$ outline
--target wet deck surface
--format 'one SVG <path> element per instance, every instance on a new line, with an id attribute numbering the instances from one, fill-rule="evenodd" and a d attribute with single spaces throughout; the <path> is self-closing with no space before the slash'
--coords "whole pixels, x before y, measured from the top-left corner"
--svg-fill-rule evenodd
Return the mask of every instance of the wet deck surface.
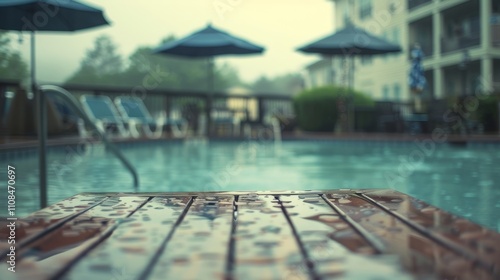
<path id="1" fill-rule="evenodd" d="M 103 279 L 110 280 L 147 279 L 474 279 L 500 279 L 500 234 L 440 210 L 421 201 L 392 190 L 335 190 L 318 192 L 153 193 L 130 194 L 118 193 L 79 194 L 16 221 L 15 273 L 8 271 L 7 255 L 10 251 L 8 221 L 2 219 L 0 231 L 0 279 Z"/>

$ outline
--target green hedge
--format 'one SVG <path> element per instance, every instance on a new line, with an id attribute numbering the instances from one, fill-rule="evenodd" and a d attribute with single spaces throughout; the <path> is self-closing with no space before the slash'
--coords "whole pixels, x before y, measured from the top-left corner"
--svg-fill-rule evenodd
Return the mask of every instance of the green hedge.
<path id="1" fill-rule="evenodd" d="M 476 112 L 476 116 L 479 122 L 483 124 L 485 133 L 490 133 L 497 132 L 499 127 L 499 111 L 498 104 L 500 101 L 500 97 L 497 92 L 497 94 L 491 95 L 483 99 L 479 99 L 479 104 Z"/>
<path id="2" fill-rule="evenodd" d="M 338 120 L 339 114 L 338 109 L 338 103 L 343 102 L 347 105 L 348 98 L 353 97 L 354 103 L 355 105 L 364 106 L 370 106 L 374 104 L 371 98 L 359 92 L 342 87 L 330 86 L 325 86 L 304 91 L 294 97 L 294 107 L 299 127 L 303 130 L 308 131 L 328 132 L 333 131 Z"/>

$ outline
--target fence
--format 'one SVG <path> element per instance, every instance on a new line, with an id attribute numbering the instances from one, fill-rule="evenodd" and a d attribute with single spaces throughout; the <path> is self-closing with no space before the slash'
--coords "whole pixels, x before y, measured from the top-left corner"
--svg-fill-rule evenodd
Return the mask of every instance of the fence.
<path id="1" fill-rule="evenodd" d="M 63 87 L 69 91 L 77 98 L 84 94 L 99 95 L 105 95 L 113 99 L 118 96 L 136 96 L 142 99 L 148 109 L 155 118 L 162 115 L 172 119 L 183 118 L 191 122 L 194 128 L 199 127 L 197 121 L 201 115 L 208 117 L 207 111 L 212 112 L 210 119 L 216 118 L 218 114 L 229 113 L 240 121 L 261 124 L 265 123 L 271 116 L 278 115 L 282 117 L 289 118 L 294 116 L 292 98 L 288 96 L 259 93 L 251 95 L 241 95 L 216 92 L 210 95 L 205 92 L 186 91 L 166 89 L 141 92 L 134 88 L 78 85 L 67 85 Z M 413 102 L 376 102 L 374 107 L 355 107 L 354 132 L 408 132 L 409 120 L 414 119 L 416 115 L 420 115 L 417 119 L 425 119 L 424 127 L 422 132 L 430 132 L 434 127 L 450 126 L 450 122 L 446 123 L 446 119 L 457 119 L 446 112 L 456 111 L 458 101 L 451 98 L 436 100 L 428 100 L 421 103 L 420 110 L 415 110 Z M 485 133 L 497 133 L 500 120 L 498 105 L 481 102 L 475 110 L 467 115 L 467 121 L 470 125 L 479 124 L 483 127 Z M 20 87 L 17 81 L 0 81 L 0 135 L 5 133 L 7 111 L 15 93 Z M 30 124 L 32 135 L 36 135 L 34 124 Z M 500 96 L 496 93 L 490 96 L 500 100 Z M 470 129 L 471 133 L 481 131 Z M 420 111 L 424 114 L 414 114 Z M 25 114 L 33 114 L 33 112 L 27 112 Z"/>
<path id="2" fill-rule="evenodd" d="M 241 95 L 218 92 L 213 93 L 166 89 L 158 89 L 145 91 L 137 88 L 123 87 L 99 86 L 77 85 L 63 85 L 62 87 L 69 91 L 78 99 L 83 95 L 102 95 L 107 96 L 113 99 L 118 96 L 135 96 L 142 99 L 147 108 L 154 118 L 163 115 L 170 119 L 183 118 L 193 121 L 197 124 L 198 117 L 203 115 L 211 119 L 217 118 L 218 114 L 227 113 L 242 122 L 250 122 L 262 124 L 268 120 L 272 115 L 280 115 L 289 116 L 293 115 L 293 108 L 290 96 L 260 93 L 251 95 Z M 7 113 L 11 100 L 20 87 L 18 83 L 14 81 L 0 81 L 0 124 L 5 127 Z M 208 112 L 213 113 L 208 117 Z"/>

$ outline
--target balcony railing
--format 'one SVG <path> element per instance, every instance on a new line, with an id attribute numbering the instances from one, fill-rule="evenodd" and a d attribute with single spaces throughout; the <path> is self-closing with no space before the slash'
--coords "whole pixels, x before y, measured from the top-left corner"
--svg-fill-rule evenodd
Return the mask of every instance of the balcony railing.
<path id="1" fill-rule="evenodd" d="M 446 53 L 455 51 L 480 45 L 481 41 L 479 34 L 478 34 L 474 36 L 468 36 L 456 37 L 444 39 L 442 39 L 442 53 Z"/>
<path id="2" fill-rule="evenodd" d="M 493 47 L 500 47 L 500 22 L 491 25 L 491 35 L 492 43 Z"/>
<path id="3" fill-rule="evenodd" d="M 407 48 L 411 50 L 414 47 L 416 42 L 419 44 L 424 55 L 424 59 L 427 58 L 432 57 L 434 53 L 434 50 L 432 42 L 429 42 L 423 43 L 419 41 L 417 41 L 415 42 L 410 44 Z M 411 56 L 411 53 L 412 52 L 408 53 L 408 59 L 412 60 Z"/>
<path id="4" fill-rule="evenodd" d="M 408 10 L 412 10 L 417 7 L 427 4 L 432 2 L 432 0 L 408 0 Z"/>

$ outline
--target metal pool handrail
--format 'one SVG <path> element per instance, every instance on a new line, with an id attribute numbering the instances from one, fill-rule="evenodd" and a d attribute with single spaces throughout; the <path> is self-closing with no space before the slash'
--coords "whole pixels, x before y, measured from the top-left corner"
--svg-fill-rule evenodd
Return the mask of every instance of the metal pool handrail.
<path id="1" fill-rule="evenodd" d="M 47 93 L 57 95 L 66 101 L 73 111 L 77 113 L 79 117 L 99 135 L 106 147 L 108 149 L 118 158 L 129 171 L 132 174 L 134 182 L 134 190 L 137 190 L 139 186 L 139 180 L 137 172 L 131 163 L 126 158 L 120 150 L 114 144 L 110 142 L 108 138 L 96 125 L 79 106 L 77 100 L 67 91 L 61 87 L 50 85 L 43 85 L 39 87 L 40 102 L 44 102 L 44 94 Z M 47 203 L 46 166 L 46 146 L 45 144 L 47 136 L 47 128 L 45 119 L 46 117 L 46 112 L 39 112 L 40 116 L 40 119 L 43 119 L 43 125 L 40 126 L 40 172 L 40 190 L 41 208 L 45 207 Z"/>

